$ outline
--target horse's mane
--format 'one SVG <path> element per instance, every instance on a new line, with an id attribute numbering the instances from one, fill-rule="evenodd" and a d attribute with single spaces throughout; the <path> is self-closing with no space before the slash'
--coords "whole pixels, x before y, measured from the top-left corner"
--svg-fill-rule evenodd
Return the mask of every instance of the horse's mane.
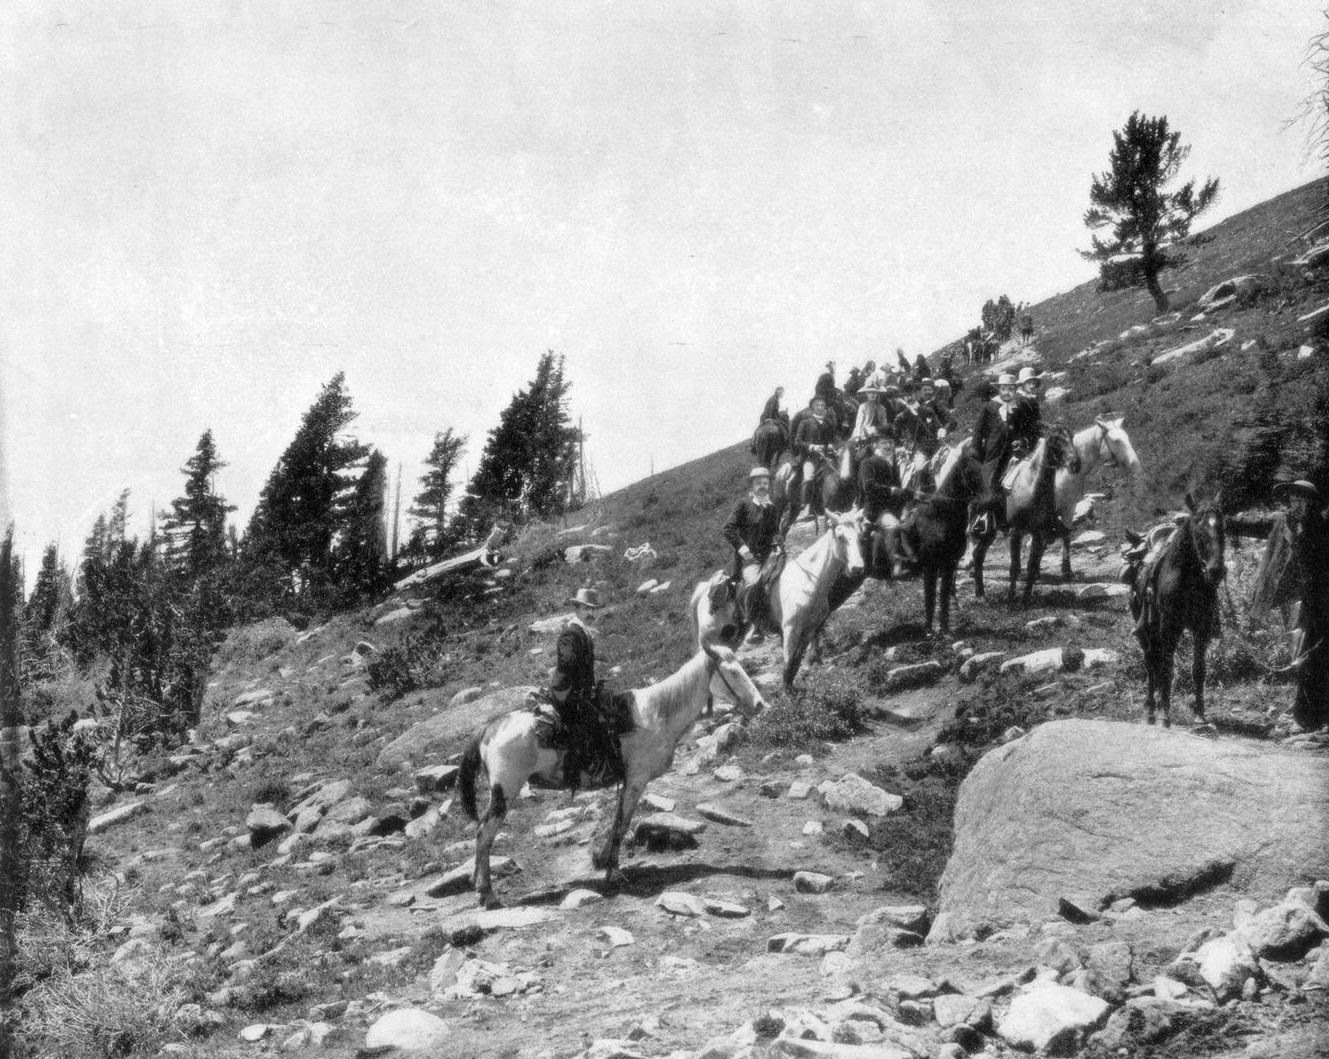
<path id="1" fill-rule="evenodd" d="M 662 718 L 668 718 L 682 706 L 698 677 L 698 672 L 706 667 L 708 660 L 704 651 L 699 651 L 677 671 L 655 684 L 633 690 L 643 707 L 657 711 Z"/>
<path id="2" fill-rule="evenodd" d="M 962 461 L 966 456 L 972 438 L 966 437 L 961 442 L 954 446 L 938 473 L 935 488 L 937 493 L 941 493 L 946 489 Z"/>

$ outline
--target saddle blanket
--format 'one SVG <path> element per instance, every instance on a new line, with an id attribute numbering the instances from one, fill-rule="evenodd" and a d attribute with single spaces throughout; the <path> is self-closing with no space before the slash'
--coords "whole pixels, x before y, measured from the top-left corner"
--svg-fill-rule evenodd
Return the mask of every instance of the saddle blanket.
<path id="1" fill-rule="evenodd" d="M 1001 484 L 1002 488 L 1009 492 L 1012 488 L 1018 474 L 1026 461 L 1023 459 L 1013 460 L 1008 465 L 1001 478 Z"/>

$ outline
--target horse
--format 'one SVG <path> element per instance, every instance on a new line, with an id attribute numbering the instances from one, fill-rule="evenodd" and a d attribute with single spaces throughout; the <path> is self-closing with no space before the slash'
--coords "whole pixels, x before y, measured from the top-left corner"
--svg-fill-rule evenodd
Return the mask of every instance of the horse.
<path id="1" fill-rule="evenodd" d="M 714 646 L 698 652 L 675 673 L 656 684 L 628 692 L 631 730 L 620 738 L 624 772 L 612 827 L 602 844 L 592 854 L 593 867 L 605 870 L 606 883 L 612 886 L 622 882 L 618 853 L 646 784 L 669 770 L 678 744 L 715 697 L 733 700 L 744 720 L 761 712 L 767 703 L 728 647 Z M 490 870 L 490 850 L 510 805 L 525 784 L 560 789 L 569 785 L 562 766 L 567 751 L 551 745 L 552 724 L 533 709 L 517 709 L 492 720 L 476 733 L 462 756 L 458 781 L 461 805 L 470 819 L 479 821 L 475 851 L 473 882 L 479 904 L 491 909 L 500 905 L 493 892 Z M 476 781 L 482 768 L 488 776 L 489 800 L 483 818 L 477 815 Z"/>
<path id="2" fill-rule="evenodd" d="M 1061 423 L 1049 427 L 1029 458 L 1018 468 L 1004 503 L 1010 542 L 1010 579 L 1008 599 L 1014 601 L 1020 572 L 1021 546 L 1026 535 L 1031 538 L 1027 574 L 1021 602 L 1027 606 L 1032 598 L 1032 591 L 1047 544 L 1062 533 L 1054 503 L 1054 477 L 1060 468 L 1065 467 L 1074 474 L 1080 474 L 1081 464 L 1069 430 Z M 973 572 L 976 597 L 984 597 L 983 560 L 997 532 L 995 526 L 974 541 Z"/>
<path id="3" fill-rule="evenodd" d="M 1059 469 L 1054 480 L 1055 505 L 1059 517 L 1066 530 L 1062 538 L 1062 557 L 1061 570 L 1064 581 L 1072 578 L 1070 528 L 1074 519 L 1075 508 L 1084 494 L 1086 481 L 1093 470 L 1105 461 L 1111 466 L 1124 469 L 1132 475 L 1138 474 L 1141 465 L 1128 435 L 1122 426 L 1122 418 L 1097 417 L 1093 424 L 1077 432 L 1073 438 L 1075 450 L 1080 459 L 1081 470 L 1074 474 L 1067 468 Z"/>
<path id="4" fill-rule="evenodd" d="M 789 446 L 790 435 L 783 421 L 776 419 L 767 419 L 761 423 L 754 434 L 752 450 L 759 465 L 771 469 L 775 468 L 782 454 Z"/>
<path id="5" fill-rule="evenodd" d="M 1225 575 L 1225 525 L 1220 495 L 1197 507 L 1190 493 L 1185 496 L 1188 512 L 1155 555 L 1142 563 L 1133 580 L 1130 608 L 1136 623 L 1135 634 L 1143 652 L 1147 674 L 1146 723 L 1155 724 L 1156 698 L 1161 698 L 1164 727 L 1170 727 L 1170 701 L 1175 651 L 1183 631 L 1189 627 L 1193 635 L 1194 714 L 1202 724 L 1205 720 L 1203 692 L 1208 641 L 1219 631 L 1218 588 Z"/>
<path id="6" fill-rule="evenodd" d="M 782 678 L 786 690 L 791 689 L 805 652 L 833 611 L 862 581 L 865 569 L 861 545 L 863 515 L 856 509 L 842 515 L 830 515 L 832 525 L 808 549 L 788 560 L 768 591 L 772 619 L 782 635 L 784 664 Z M 711 579 L 698 583 L 691 597 L 688 612 L 693 639 L 703 651 L 715 645 L 737 647 L 749 628 L 735 600 L 729 600 L 712 613 L 708 597 L 716 578 L 726 576 L 722 570 Z"/>
<path id="7" fill-rule="evenodd" d="M 847 443 L 835 457 L 823 454 L 818 457 L 820 468 L 814 480 L 815 486 L 809 508 L 812 514 L 814 532 L 820 532 L 820 519 L 824 517 L 829 522 L 832 516 L 848 510 L 854 502 L 857 485 L 852 476 L 844 474 L 844 468 L 849 458 L 849 446 L 853 443 Z M 802 508 L 801 489 L 793 489 L 794 482 L 801 477 L 801 459 L 794 457 L 788 474 L 782 485 L 789 510 L 786 518 L 790 526 L 797 522 Z"/>
<path id="8" fill-rule="evenodd" d="M 943 633 L 950 630 L 950 603 L 954 592 L 955 572 L 967 546 L 968 504 L 982 489 L 981 467 L 972 450 L 972 439 L 967 438 L 952 449 L 938 473 L 934 492 L 923 498 L 905 523 L 904 533 L 918 561 L 923 581 L 926 634 L 932 634 L 938 581 L 941 585 L 939 624 Z"/>

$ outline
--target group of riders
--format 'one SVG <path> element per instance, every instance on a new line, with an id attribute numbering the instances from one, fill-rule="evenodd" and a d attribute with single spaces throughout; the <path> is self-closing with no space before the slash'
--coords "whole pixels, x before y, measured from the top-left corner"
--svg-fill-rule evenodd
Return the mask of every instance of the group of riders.
<path id="1" fill-rule="evenodd" d="M 906 532 L 917 500 L 922 499 L 950 452 L 948 440 L 959 427 L 953 408 L 958 383 L 948 358 L 943 358 L 934 379 L 921 355 L 912 366 L 898 353 L 899 371 L 886 371 L 870 361 L 861 369 L 852 369 L 844 389 L 835 386 L 835 362 L 828 362 L 808 405 L 790 417 L 781 406 L 783 389 L 778 386 L 763 408 L 758 433 L 780 427 L 793 458 L 780 479 L 782 496 L 775 493 L 771 468 L 760 464 L 749 473 L 749 493 L 735 505 L 721 533 L 734 552 L 729 590 L 741 590 L 744 616 L 758 640 L 767 625 L 765 588 L 777 578 L 783 559 L 782 541 L 799 514 L 815 514 L 824 476 L 836 473 L 844 490 L 841 507 L 861 505 L 872 537 L 869 555 L 882 555 L 882 577 L 900 577 L 914 561 Z M 1012 461 L 1031 453 L 1042 435 L 1042 374 L 1028 365 L 1017 375 L 1001 374 L 994 393 L 983 405 L 973 429 L 974 451 L 982 465 L 984 492 L 975 505 L 974 536 L 990 533 L 1002 523 L 1005 489 L 1002 482 Z"/>

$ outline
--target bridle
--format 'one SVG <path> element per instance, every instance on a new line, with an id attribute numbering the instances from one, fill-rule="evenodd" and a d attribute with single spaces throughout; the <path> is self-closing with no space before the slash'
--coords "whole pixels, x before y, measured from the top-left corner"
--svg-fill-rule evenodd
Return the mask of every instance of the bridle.
<path id="1" fill-rule="evenodd" d="M 708 681 L 718 675 L 734 702 L 736 707 L 740 707 L 740 713 L 742 713 L 741 705 L 742 699 L 723 670 L 721 660 L 710 645 L 703 645 L 703 651 L 707 658 L 707 665 Z M 713 704 L 713 696 L 708 693 L 707 712 L 711 711 Z"/>

